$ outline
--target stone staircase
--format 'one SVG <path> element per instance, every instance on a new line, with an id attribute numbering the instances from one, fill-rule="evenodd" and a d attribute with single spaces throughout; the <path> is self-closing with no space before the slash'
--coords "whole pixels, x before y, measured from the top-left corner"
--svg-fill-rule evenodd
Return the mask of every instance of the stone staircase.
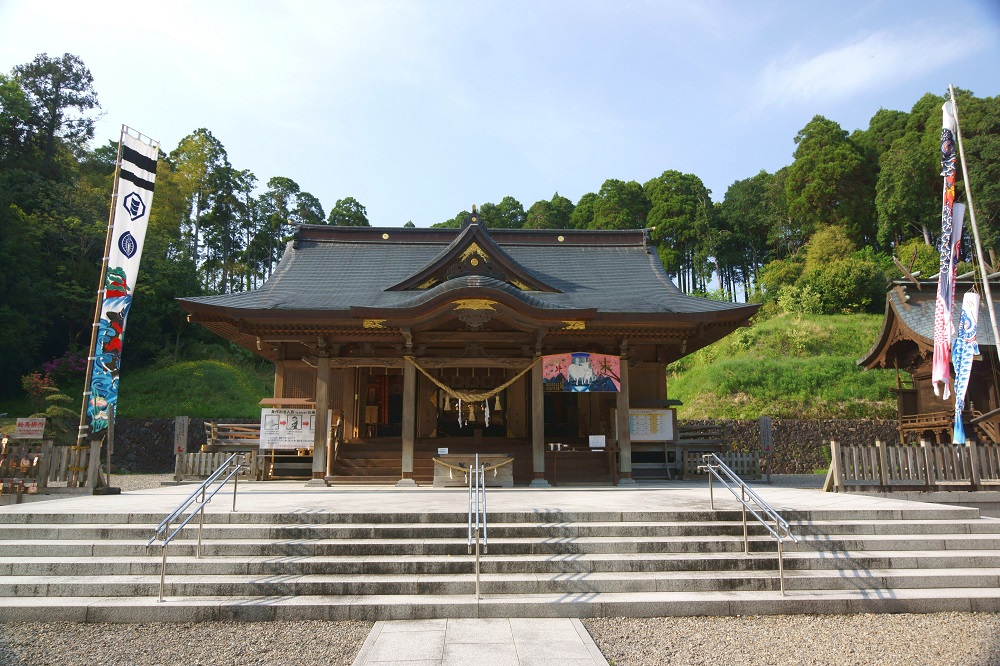
<path id="1" fill-rule="evenodd" d="M 168 548 L 165 602 L 157 601 L 161 557 L 160 546 L 144 547 L 161 515 L 116 513 L 0 513 L 0 621 L 100 621 L 121 622 L 227 620 L 380 619 L 463 617 L 552 617 L 706 615 L 797 613 L 1000 611 L 1000 520 L 980 518 L 975 508 L 926 508 L 909 516 L 897 510 L 818 510 L 785 513 L 801 543 L 787 545 L 785 555 L 786 596 L 779 593 L 776 544 L 759 526 L 751 524 L 750 556 L 744 555 L 740 514 L 735 511 L 579 512 L 491 512 L 488 553 L 482 557 L 481 600 L 475 601 L 474 557 L 467 553 L 465 513 L 208 513 L 204 529 L 204 557 L 195 558 L 196 528 L 190 528 Z"/>

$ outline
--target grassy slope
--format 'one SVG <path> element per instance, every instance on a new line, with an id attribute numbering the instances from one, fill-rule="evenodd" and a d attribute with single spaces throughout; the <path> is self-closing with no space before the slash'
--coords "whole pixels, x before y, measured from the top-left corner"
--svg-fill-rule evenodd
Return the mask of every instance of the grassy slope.
<path id="1" fill-rule="evenodd" d="M 272 394 L 273 372 L 264 372 L 245 364 L 213 360 L 183 362 L 165 367 L 145 368 L 123 374 L 120 380 L 118 413 L 123 417 L 173 417 L 179 415 L 209 418 L 256 418 L 260 416 L 259 400 Z"/>
<path id="2" fill-rule="evenodd" d="M 896 399 L 889 389 L 895 386 L 895 371 L 864 371 L 855 363 L 875 341 L 882 322 L 882 315 L 781 315 L 734 334 L 671 365 L 668 372 L 668 394 L 684 403 L 678 411 L 679 418 L 694 419 L 729 418 L 756 418 L 763 414 L 784 418 L 832 418 L 895 417 Z"/>
<path id="3" fill-rule="evenodd" d="M 894 417 L 896 400 L 889 390 L 895 383 L 894 371 L 862 372 L 856 363 L 876 339 L 883 317 L 872 315 L 812 316 L 780 315 L 732 335 L 671 365 L 668 372 L 668 396 L 684 401 L 678 416 L 689 419 L 755 418 L 762 414 L 787 418 L 827 418 Z M 177 415 L 211 418 L 258 418 L 260 398 L 270 396 L 274 373 L 234 361 L 200 360 L 123 372 L 120 383 L 119 415 L 123 417 L 173 417 Z"/>

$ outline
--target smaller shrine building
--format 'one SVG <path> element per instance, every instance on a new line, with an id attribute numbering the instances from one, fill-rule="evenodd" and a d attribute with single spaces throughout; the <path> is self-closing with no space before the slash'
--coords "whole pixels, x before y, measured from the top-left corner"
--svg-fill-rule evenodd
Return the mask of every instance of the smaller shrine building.
<path id="1" fill-rule="evenodd" d="M 897 370 L 897 399 L 900 441 L 904 443 L 925 440 L 932 443 L 951 443 L 955 404 L 954 395 L 945 400 L 934 393 L 931 381 L 937 279 L 921 280 L 912 277 L 892 282 L 887 295 L 885 318 L 877 340 L 869 351 L 858 363 L 867 369 L 882 368 Z M 963 414 L 966 435 L 979 441 L 1000 443 L 1000 398 L 997 386 L 997 350 L 984 295 L 980 301 L 977 335 L 980 355 L 972 364 Z M 977 287 L 970 274 L 961 276 L 956 282 L 953 315 L 955 330 L 960 330 L 963 294 Z M 990 278 L 991 287 L 1000 294 L 1000 283 L 993 274 Z M 905 381 L 899 374 L 899 370 L 908 373 L 910 381 Z M 1000 303 L 994 295 L 994 308 L 1000 312 Z"/>

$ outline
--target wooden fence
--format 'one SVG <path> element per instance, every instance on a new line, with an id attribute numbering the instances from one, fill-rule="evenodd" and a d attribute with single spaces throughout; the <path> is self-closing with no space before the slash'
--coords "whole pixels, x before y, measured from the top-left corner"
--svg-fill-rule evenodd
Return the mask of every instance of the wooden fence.
<path id="1" fill-rule="evenodd" d="M 222 465 L 233 452 L 219 451 L 217 452 L 201 452 L 177 454 L 175 462 L 175 481 L 194 480 L 202 480 L 206 478 Z M 245 465 L 239 474 L 240 480 L 254 480 L 259 478 L 259 471 L 257 467 L 257 451 L 247 451 Z"/>
<path id="2" fill-rule="evenodd" d="M 843 445 L 831 440 L 831 466 L 829 488 L 838 491 L 850 489 L 907 490 L 967 490 L 1000 489 L 1000 444 L 977 444 L 971 440 L 963 445 L 930 443 L 925 440 L 917 445 L 888 444 L 879 440 L 873 445 Z"/>
<path id="3" fill-rule="evenodd" d="M 760 461 L 760 452 L 720 452 L 715 454 L 740 477 L 745 480 L 755 480 L 761 478 Z M 695 451 L 686 451 L 684 455 L 683 478 L 690 479 L 707 477 L 707 473 L 698 473 L 698 467 L 704 465 L 703 452 Z"/>
<path id="4" fill-rule="evenodd" d="M 98 440 L 83 446 L 54 446 L 51 441 L 44 440 L 36 443 L 9 443 L 9 450 L 0 460 L 0 493 L 13 492 L 19 485 L 26 492 L 43 492 L 53 484 L 64 485 L 68 488 L 93 489 L 99 472 L 101 444 Z"/>

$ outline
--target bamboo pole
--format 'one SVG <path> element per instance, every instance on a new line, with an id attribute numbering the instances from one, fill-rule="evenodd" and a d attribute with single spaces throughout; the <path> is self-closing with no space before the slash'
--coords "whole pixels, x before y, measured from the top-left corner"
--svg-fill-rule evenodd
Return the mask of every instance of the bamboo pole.
<path id="1" fill-rule="evenodd" d="M 87 413 L 91 396 L 90 386 L 93 376 L 93 370 L 96 359 L 96 348 L 105 291 L 105 283 L 110 251 L 114 221 L 115 205 L 118 197 L 119 177 L 123 139 L 127 128 L 122 124 L 116 160 L 113 190 L 109 210 L 109 217 L 101 269 L 97 293 L 88 358 L 77 439 L 77 445 L 81 446 L 83 441 L 90 433 L 90 428 L 87 422 Z"/>
<path id="2" fill-rule="evenodd" d="M 986 300 L 992 328 L 994 345 L 1000 345 L 1000 332 L 998 332 L 997 318 L 992 297 L 990 284 L 978 230 L 970 180 L 966 162 L 958 114 L 957 101 L 953 86 L 949 84 L 949 90 L 951 98 L 952 110 L 955 120 L 956 135 L 962 167 L 963 179 L 970 215 L 970 219 L 974 237 L 980 272 L 982 276 Z"/>

